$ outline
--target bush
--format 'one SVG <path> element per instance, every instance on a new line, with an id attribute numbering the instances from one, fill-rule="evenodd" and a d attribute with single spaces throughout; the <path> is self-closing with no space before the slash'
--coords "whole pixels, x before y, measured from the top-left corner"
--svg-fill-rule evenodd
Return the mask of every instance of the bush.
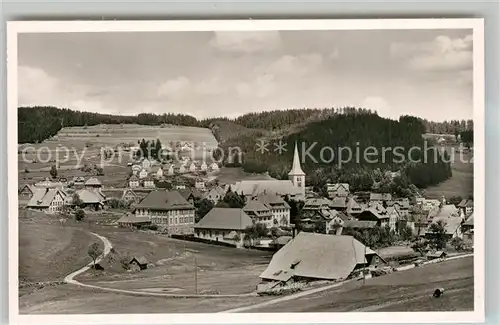
<path id="1" fill-rule="evenodd" d="M 131 257 L 127 254 L 120 256 L 119 260 L 121 267 L 125 270 L 129 270 L 130 268 L 130 263 Z"/>
<path id="2" fill-rule="evenodd" d="M 82 209 L 78 209 L 75 213 L 75 217 L 76 221 L 82 221 L 85 217 L 85 213 Z"/>
<path id="3" fill-rule="evenodd" d="M 27 173 L 29 173 L 31 171 L 27 168 L 25 168 L 24 172 Z"/>
<path id="4" fill-rule="evenodd" d="M 158 230 L 158 226 L 155 224 L 150 224 L 152 225 L 149 225 L 148 224 L 147 229 L 155 231 Z"/>

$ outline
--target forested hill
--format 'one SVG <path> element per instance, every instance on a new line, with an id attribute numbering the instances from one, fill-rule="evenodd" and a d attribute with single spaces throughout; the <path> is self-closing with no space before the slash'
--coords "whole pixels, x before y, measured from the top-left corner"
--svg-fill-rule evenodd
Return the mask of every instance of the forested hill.
<path id="1" fill-rule="evenodd" d="M 375 170 L 385 171 L 402 171 L 402 176 L 399 181 L 406 183 L 412 183 L 419 187 L 423 187 L 441 182 L 451 176 L 451 169 L 449 163 L 443 163 L 440 153 L 436 162 L 432 159 L 422 163 L 411 163 L 406 158 L 411 151 L 413 160 L 417 161 L 423 157 L 424 142 L 422 135 L 426 130 L 420 119 L 408 116 L 401 117 L 399 121 L 382 118 L 370 112 L 362 114 L 339 114 L 322 121 L 309 123 L 304 129 L 297 133 L 282 138 L 283 143 L 287 143 L 287 151 L 281 154 L 274 151 L 277 139 L 267 138 L 263 140 L 269 141 L 268 151 L 262 153 L 256 150 L 259 140 L 253 137 L 245 136 L 232 139 L 224 144 L 226 151 L 230 147 L 240 147 L 243 153 L 242 166 L 247 172 L 261 172 L 268 171 L 273 176 L 279 178 L 286 178 L 291 166 L 293 151 L 293 144 L 298 143 L 306 148 L 313 146 L 305 160 L 303 168 L 308 175 L 308 183 L 321 186 L 328 181 L 343 181 L 351 183 L 356 190 L 371 190 L 374 184 L 383 180 L 377 179 Z M 339 151 L 341 147 L 350 148 L 353 158 L 344 162 L 339 169 Z M 363 153 L 370 146 L 379 152 L 366 157 Z M 412 147 L 421 149 L 410 151 Z M 343 156 L 343 161 L 349 158 Z M 345 156 L 348 152 L 344 148 Z M 383 154 L 384 147 L 387 151 Z M 334 155 L 332 160 L 332 151 Z"/>
<path id="2" fill-rule="evenodd" d="M 307 108 L 301 109 L 277 110 L 249 113 L 233 119 L 221 117 L 199 120 L 192 116 L 181 114 L 156 114 L 144 113 L 133 116 L 112 115 L 77 111 L 47 106 L 38 106 L 34 107 L 18 107 L 18 143 L 25 143 L 40 142 L 56 134 L 62 127 L 104 124 L 128 124 L 133 123 L 145 125 L 155 125 L 168 124 L 186 126 L 194 126 L 211 128 L 219 141 L 224 142 L 231 138 L 243 135 L 250 136 L 253 132 L 258 136 L 265 134 L 271 134 L 284 136 L 301 131 L 310 123 L 328 119 L 337 115 L 376 114 L 369 109 L 349 107 L 337 108 L 311 109 Z M 455 121 L 435 122 L 419 119 L 425 128 L 425 132 L 456 134 L 466 130 L 471 130 L 473 126 L 472 121 Z"/>
<path id="3" fill-rule="evenodd" d="M 188 126 L 199 126 L 200 123 L 192 116 L 180 114 L 164 114 L 160 115 L 148 114 L 141 114 L 134 116 L 129 116 L 111 115 L 76 111 L 68 109 L 64 109 L 48 106 L 38 107 L 18 107 L 18 143 L 35 143 L 40 142 L 55 135 L 62 127 L 81 126 L 88 126 L 102 124 L 132 124 L 155 125 L 168 124 Z"/>

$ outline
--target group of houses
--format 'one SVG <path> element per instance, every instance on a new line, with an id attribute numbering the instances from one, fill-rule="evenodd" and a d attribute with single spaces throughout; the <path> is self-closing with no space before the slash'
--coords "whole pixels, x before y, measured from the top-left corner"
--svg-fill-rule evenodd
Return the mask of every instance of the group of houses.
<path id="1" fill-rule="evenodd" d="M 208 163 L 205 161 L 196 161 L 187 159 L 183 159 L 176 163 L 161 164 L 155 160 L 146 158 L 142 158 L 138 163 L 129 163 L 131 168 L 131 175 L 128 181 L 128 187 L 133 188 L 137 188 L 141 187 L 148 188 L 156 188 L 155 181 L 160 181 L 165 179 L 165 177 L 185 174 L 190 173 L 216 172 L 219 171 L 219 165 L 215 162 Z"/>
<path id="2" fill-rule="evenodd" d="M 18 193 L 20 202 L 25 202 L 27 208 L 51 214 L 58 213 L 66 206 L 74 206 L 73 198 L 77 195 L 80 199 L 79 203 L 81 207 L 97 210 L 102 209 L 106 201 L 106 196 L 101 192 L 102 185 L 101 181 L 96 177 L 91 177 L 86 180 L 82 177 L 75 177 L 72 181 L 62 180 L 52 181 L 47 178 L 43 181 L 31 185 L 27 184 L 21 186 Z"/>

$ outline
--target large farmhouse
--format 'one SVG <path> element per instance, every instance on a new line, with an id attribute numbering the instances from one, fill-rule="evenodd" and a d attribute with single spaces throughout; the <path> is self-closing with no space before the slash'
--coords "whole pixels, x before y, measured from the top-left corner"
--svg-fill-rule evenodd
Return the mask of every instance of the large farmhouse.
<path id="1" fill-rule="evenodd" d="M 285 282 L 293 278 L 297 279 L 324 280 L 342 280 L 348 278 L 355 270 L 371 265 L 376 264 L 382 261 L 375 252 L 351 236 L 317 234 L 313 233 L 301 232 L 293 239 L 277 252 L 273 256 L 271 261 L 266 269 L 260 276 L 263 280 Z"/>
<path id="2" fill-rule="evenodd" d="M 169 234 L 192 234 L 194 230 L 194 220 L 195 210 L 194 206 L 184 199 L 180 193 L 176 191 L 151 191 L 135 208 L 135 215 L 139 217 L 149 216 L 151 223 L 164 227 Z"/>

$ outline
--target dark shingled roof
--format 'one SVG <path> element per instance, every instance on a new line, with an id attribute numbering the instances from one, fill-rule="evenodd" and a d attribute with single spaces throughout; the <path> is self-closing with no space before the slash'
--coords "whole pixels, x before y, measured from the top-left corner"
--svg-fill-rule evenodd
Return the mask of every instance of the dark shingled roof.
<path id="1" fill-rule="evenodd" d="M 151 191 L 136 207 L 136 209 L 140 209 L 163 210 L 177 210 L 194 209 L 194 207 L 176 191 Z"/>
<path id="2" fill-rule="evenodd" d="M 195 226 L 195 228 L 210 229 L 244 230 L 247 227 L 253 224 L 252 220 L 242 209 L 234 208 L 218 208 L 216 207 L 209 211 L 209 213 L 202 218 Z"/>

